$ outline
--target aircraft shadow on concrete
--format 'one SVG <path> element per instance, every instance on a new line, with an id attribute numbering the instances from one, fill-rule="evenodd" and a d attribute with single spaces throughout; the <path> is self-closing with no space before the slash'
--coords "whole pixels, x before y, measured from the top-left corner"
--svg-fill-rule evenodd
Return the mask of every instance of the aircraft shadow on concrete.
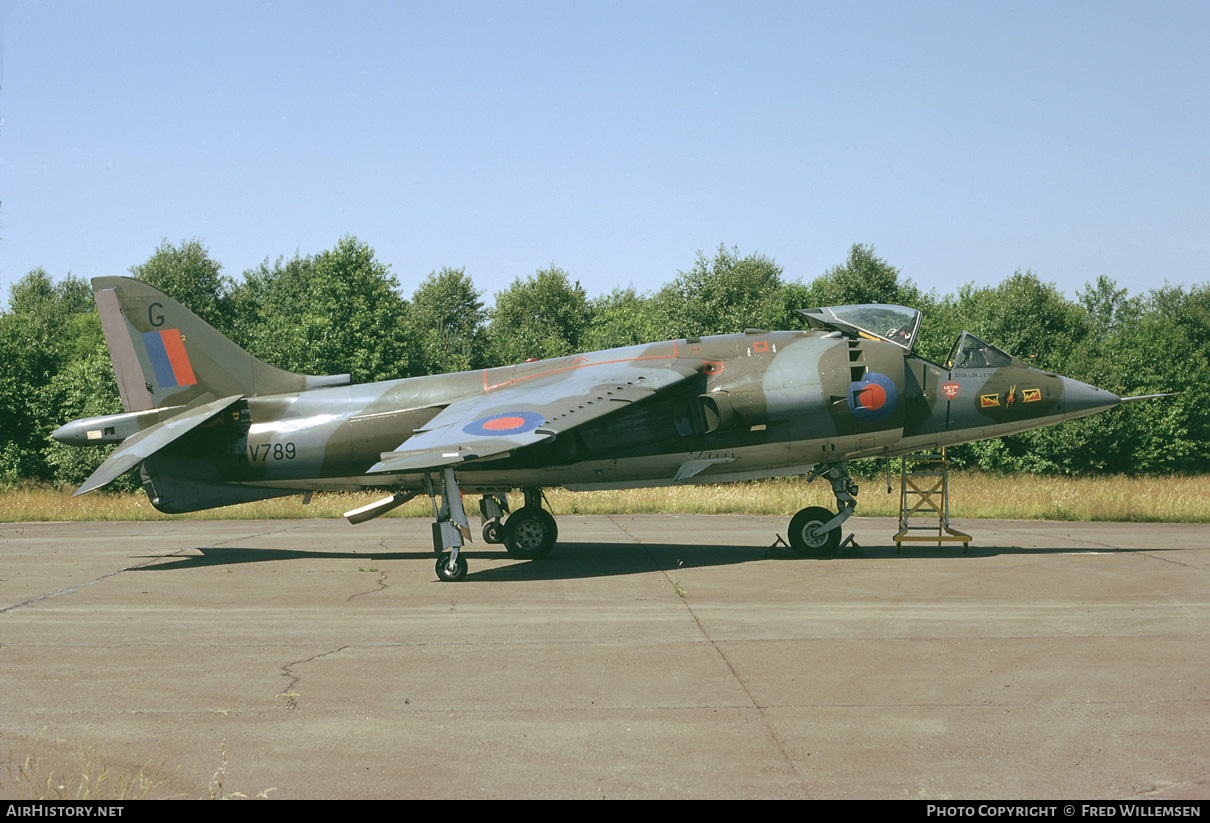
<path id="1" fill-rule="evenodd" d="M 464 550 L 461 554 L 474 563 L 463 584 L 478 582 L 524 581 L 594 578 L 696 568 L 720 567 L 757 562 L 826 563 L 868 559 L 923 560 L 928 559 L 977 560 L 1003 555 L 1065 555 L 1152 552 L 1180 549 L 1083 547 L 1061 548 L 1026 548 L 1007 546 L 973 546 L 964 554 L 960 546 L 913 546 L 897 551 L 894 545 L 845 548 L 833 557 L 796 557 L 784 549 L 748 545 L 630 544 L 580 543 L 561 543 L 552 556 L 537 561 L 515 560 L 497 546 L 487 550 Z M 199 554 L 164 556 L 165 562 L 137 567 L 130 571 L 159 572 L 239 564 L 307 560 L 355 560 L 361 563 L 372 562 L 425 560 L 434 563 L 435 555 L 430 551 L 394 551 L 385 549 L 362 551 L 309 551 L 278 548 L 238 547 L 194 548 Z"/>
<path id="2" fill-rule="evenodd" d="M 486 550 L 464 550 L 460 553 L 472 563 L 472 570 L 463 582 L 510 580 L 574 579 L 635 574 L 683 568 L 726 566 L 763 560 L 764 548 L 746 546 L 649 545 L 586 543 L 562 543 L 552 556 L 536 561 L 519 560 L 509 557 L 501 547 L 492 547 Z M 370 550 L 357 552 L 339 551 L 306 551 L 286 549 L 249 547 L 235 548 L 194 548 L 198 554 L 164 556 L 164 562 L 137 567 L 130 571 L 156 572 L 252 563 L 310 560 L 355 560 L 359 563 L 422 560 L 434 564 L 436 555 L 431 551 Z"/>

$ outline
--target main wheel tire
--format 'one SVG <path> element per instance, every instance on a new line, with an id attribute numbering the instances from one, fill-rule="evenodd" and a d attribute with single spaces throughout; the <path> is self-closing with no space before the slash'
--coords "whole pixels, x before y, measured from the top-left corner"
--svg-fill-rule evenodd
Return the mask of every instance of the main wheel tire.
<path id="1" fill-rule="evenodd" d="M 555 519 L 545 510 L 536 506 L 526 506 L 512 513 L 504 523 L 503 538 L 508 554 L 513 557 L 523 559 L 537 559 L 547 556 L 553 549 L 557 540 L 558 530 Z"/>
<path id="2" fill-rule="evenodd" d="M 838 552 L 842 527 L 838 526 L 824 533 L 819 529 L 835 516 L 830 510 L 820 507 L 807 507 L 798 512 L 792 519 L 789 526 L 789 540 L 791 548 L 796 555 L 806 557 L 817 557 L 834 556 Z"/>
<path id="3" fill-rule="evenodd" d="M 436 561 L 435 567 L 435 571 L 440 580 L 448 582 L 454 582 L 462 580 L 468 574 L 468 564 L 465 558 L 460 553 L 452 570 L 448 568 L 450 553 L 446 552 L 439 555 Z"/>
<path id="4" fill-rule="evenodd" d="M 502 534 L 503 530 L 502 525 L 499 520 L 491 520 L 484 524 L 482 531 L 482 536 L 485 543 L 492 544 L 499 544 L 503 542 L 503 538 Z"/>

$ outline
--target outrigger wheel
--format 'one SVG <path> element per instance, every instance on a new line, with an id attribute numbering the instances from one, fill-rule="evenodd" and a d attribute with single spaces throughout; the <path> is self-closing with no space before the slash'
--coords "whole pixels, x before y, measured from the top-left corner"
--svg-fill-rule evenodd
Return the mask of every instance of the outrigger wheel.
<path id="1" fill-rule="evenodd" d="M 450 562 L 450 552 L 446 552 L 439 555 L 436 560 L 435 571 L 440 580 L 447 582 L 455 582 L 464 579 L 468 572 L 468 563 L 460 553 L 451 568 Z"/>
<path id="2" fill-rule="evenodd" d="M 838 552 L 841 534 L 841 526 L 837 525 L 828 531 L 822 531 L 821 527 L 836 517 L 831 511 L 822 507 L 808 507 L 799 511 L 792 519 L 789 526 L 789 545 L 796 555 L 804 557 L 822 557 L 835 556 Z"/>
<path id="3" fill-rule="evenodd" d="M 523 559 L 537 559 L 547 556 L 553 549 L 557 540 L 558 530 L 556 520 L 546 510 L 536 505 L 527 505 L 511 513 L 503 524 L 503 540 L 508 554 L 512 557 Z"/>

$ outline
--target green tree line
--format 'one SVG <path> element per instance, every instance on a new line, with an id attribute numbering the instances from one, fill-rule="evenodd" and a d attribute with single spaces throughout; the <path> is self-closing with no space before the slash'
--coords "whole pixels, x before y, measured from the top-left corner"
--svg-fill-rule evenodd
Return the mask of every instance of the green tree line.
<path id="1" fill-rule="evenodd" d="M 359 382 L 473 369 L 644 342 L 741 331 L 745 328 L 794 329 L 804 327 L 798 308 L 872 302 L 901 303 L 925 312 L 917 353 L 943 364 L 958 333 L 964 329 L 1042 368 L 1092 383 L 1124 396 L 1179 391 L 1177 398 L 1128 404 L 1109 413 L 1046 429 L 950 449 L 956 462 L 994 472 L 1163 474 L 1204 472 L 1210 452 L 1210 286 L 1165 287 L 1135 296 L 1105 276 L 1083 286 L 1074 302 L 1027 270 L 1014 273 L 995 286 L 964 285 L 951 294 L 925 293 L 866 245 L 853 245 L 845 260 L 809 282 L 788 279 L 774 259 L 721 246 L 649 293 L 623 287 L 593 299 L 567 272 L 552 264 L 498 292 L 489 307 L 465 269 L 446 267 L 425 276 L 406 297 L 398 279 L 366 244 L 349 235 L 319 254 L 278 259 L 229 278 L 199 240 L 161 244 L 145 262 L 130 267 L 130 274 L 170 294 L 255 355 L 284 369 L 313 374 L 349 372 Z M 57 281 L 39 267 L 11 286 L 0 325 L 0 485 L 30 482 L 77 485 L 103 457 L 103 452 L 62 447 L 48 437 L 59 424 L 76 418 L 122 411 L 88 282 L 70 274 Z"/>

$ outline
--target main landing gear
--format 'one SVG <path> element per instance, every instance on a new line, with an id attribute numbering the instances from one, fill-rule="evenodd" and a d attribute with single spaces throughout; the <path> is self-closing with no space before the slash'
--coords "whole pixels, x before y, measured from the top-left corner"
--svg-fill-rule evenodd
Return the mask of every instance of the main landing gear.
<path id="1" fill-rule="evenodd" d="M 538 488 L 523 489 L 525 503 L 521 508 L 510 513 L 505 495 L 485 494 L 480 503 L 480 511 L 484 519 L 482 538 L 489 544 L 504 544 L 509 556 L 522 559 L 537 559 L 547 556 L 554 548 L 559 533 L 555 518 L 542 507 L 542 491 Z M 433 525 L 433 544 L 437 557 L 435 571 L 441 581 L 453 582 L 464 579 L 468 570 L 467 560 L 460 554 L 462 546 L 471 539 L 469 522 L 463 506 L 461 493 L 451 468 L 444 468 L 441 474 L 440 489 L 426 479 L 426 490 L 432 502 L 436 521 Z"/>
<path id="2" fill-rule="evenodd" d="M 485 520 L 483 531 L 484 540 L 489 543 L 503 543 L 509 555 L 521 559 L 537 559 L 547 556 L 553 549 L 557 541 L 558 529 L 555 519 L 542 506 L 542 491 L 537 488 L 524 489 L 524 506 L 502 519 L 508 511 L 507 499 L 501 495 L 485 495 L 480 502 L 480 510 Z"/>
<path id="3" fill-rule="evenodd" d="M 509 511 L 507 497 L 503 495 L 489 494 L 481 498 L 479 506 L 481 515 L 484 522 L 482 529 L 482 536 L 485 543 L 492 544 L 498 544 L 503 543 L 504 528 L 503 519 Z"/>
<path id="4" fill-rule="evenodd" d="M 510 515 L 504 523 L 503 539 L 509 556 L 524 559 L 537 559 L 547 556 L 554 548 L 558 535 L 558 530 L 556 522 L 552 515 L 541 507 L 542 495 L 541 489 L 529 488 L 524 490 L 525 503 L 523 507 Z"/>
<path id="5" fill-rule="evenodd" d="M 837 503 L 838 513 L 834 515 L 830 510 L 820 507 L 808 507 L 801 510 L 792 518 L 789 527 L 789 544 L 796 555 L 806 557 L 824 557 L 837 555 L 841 540 L 841 526 L 855 511 L 858 487 L 849 477 L 847 460 L 836 463 L 817 465 L 808 478 L 808 483 L 821 476 L 826 476 L 830 482 Z"/>

